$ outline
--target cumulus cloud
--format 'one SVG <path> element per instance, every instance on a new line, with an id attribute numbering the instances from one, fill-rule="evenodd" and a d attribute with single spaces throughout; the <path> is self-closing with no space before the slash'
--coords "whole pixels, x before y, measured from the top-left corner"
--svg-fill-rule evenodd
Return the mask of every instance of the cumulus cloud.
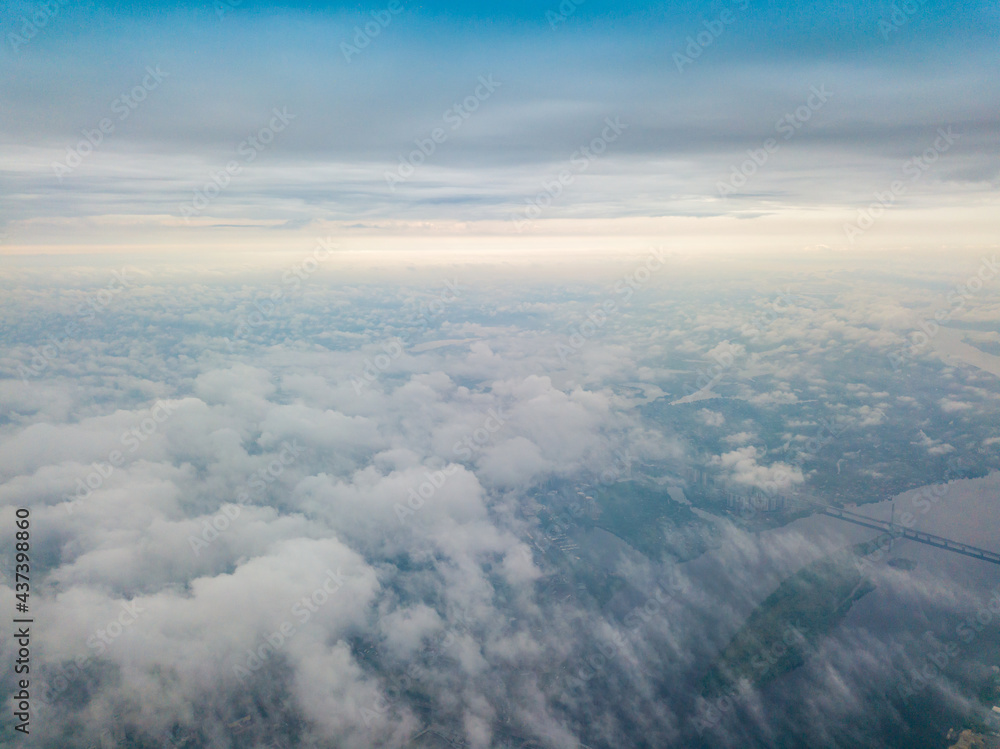
<path id="1" fill-rule="evenodd" d="M 723 470 L 730 481 L 738 485 L 765 490 L 769 492 L 786 490 L 805 481 L 801 469 L 779 461 L 764 466 L 757 461 L 761 454 L 758 448 L 753 446 L 746 446 L 711 458 L 711 464 L 717 466 Z"/>
<path id="2" fill-rule="evenodd" d="M 146 743 L 265 745 L 283 738 L 293 745 L 409 746 L 417 736 L 452 736 L 483 747 L 518 740 L 554 747 L 695 743 L 705 671 L 758 604 L 801 566 L 861 537 L 806 519 L 762 533 L 747 532 L 726 511 L 723 492 L 805 494 L 830 441 L 852 439 L 845 425 L 878 431 L 915 408 L 881 372 L 862 390 L 805 355 L 788 328 L 775 343 L 724 344 L 740 314 L 677 311 L 666 326 L 663 309 L 640 302 L 564 362 L 556 350 L 588 294 L 600 299 L 614 283 L 584 283 L 570 295 L 560 283 L 531 290 L 493 278 L 492 270 L 461 282 L 477 289 L 413 337 L 404 351 L 358 389 L 352 381 L 429 292 L 427 284 L 366 286 L 350 276 L 309 288 L 230 347 L 225 341 L 262 282 L 193 275 L 213 288 L 208 306 L 189 277 L 155 276 L 121 297 L 78 343 L 24 383 L 17 374 L 31 347 L 15 342 L 1 363 L 0 398 L 8 409 L 0 428 L 2 531 L 10 542 L 14 507 L 31 508 L 39 746 L 92 747 L 107 725 Z M 889 683 L 881 654 L 894 652 L 894 635 L 847 623 L 777 687 L 791 719 L 754 691 L 739 719 L 721 720 L 711 734 L 720 746 L 742 746 L 752 735 L 823 735 L 868 709 L 863 685 Z M 882 565 L 876 583 L 895 597 L 950 609 L 967 602 L 962 584 Z M 45 335 L 29 321 L 61 315 L 57 290 L 28 273 L 8 308 L 26 338 Z M 712 408 L 670 401 L 705 360 L 725 367 Z M 905 432 L 920 456 L 947 457 L 964 445 L 943 421 Z M 608 513 L 607 498 L 640 496 L 652 497 L 642 515 Z M 892 470 L 855 449 L 852 460 L 873 473 Z M 957 382 L 940 397 L 938 414 L 962 392 Z M 819 308 L 794 313 L 824 325 Z M 13 601 L 9 578 L 0 590 Z"/>
<path id="3" fill-rule="evenodd" d="M 938 401 L 938 404 L 942 411 L 946 413 L 959 413 L 974 408 L 973 404 L 952 398 L 943 398 Z"/>
<path id="4" fill-rule="evenodd" d="M 708 426 L 716 427 L 721 426 L 725 423 L 725 418 L 724 414 L 706 409 L 702 409 L 698 411 L 699 418 Z"/>

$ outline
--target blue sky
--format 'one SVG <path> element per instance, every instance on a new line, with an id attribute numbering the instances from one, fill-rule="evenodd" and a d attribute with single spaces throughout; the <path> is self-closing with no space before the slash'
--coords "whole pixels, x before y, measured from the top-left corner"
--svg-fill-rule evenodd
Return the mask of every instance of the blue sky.
<path id="1" fill-rule="evenodd" d="M 874 247 L 934 246 L 958 222 L 964 247 L 990 243 L 998 182 L 998 8 L 983 3 L 695 3 L 525 2 L 475 6 L 446 3 L 352 5 L 221 0 L 214 3 L 9 3 L 1 13 L 0 143 L 5 152 L 1 217 L 4 253 L 283 246 L 333 232 L 359 248 L 443 243 L 540 248 L 601 236 L 599 243 L 666 241 L 727 245 L 749 235 L 749 245 L 787 239 L 788 247 L 869 244 Z M 852 242 L 844 229 L 929 148 L 934 162 L 892 199 L 889 215 Z M 266 144 L 246 143 L 272 122 L 274 109 L 289 113 L 287 125 Z M 201 209 L 199 196 L 235 160 L 230 178 Z M 596 144 L 609 117 L 623 125 L 615 140 Z M 933 150 L 939 127 L 958 134 L 946 151 Z M 829 91 L 817 107 L 805 110 L 813 90 Z M 366 24 L 379 33 L 357 37 Z"/>

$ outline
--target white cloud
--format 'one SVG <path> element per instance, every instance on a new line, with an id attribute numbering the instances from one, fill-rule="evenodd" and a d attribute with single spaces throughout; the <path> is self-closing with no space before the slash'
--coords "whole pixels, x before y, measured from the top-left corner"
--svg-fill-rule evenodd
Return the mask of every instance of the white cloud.
<path id="1" fill-rule="evenodd" d="M 757 459 L 761 455 L 755 446 L 747 446 L 712 458 L 711 463 L 725 470 L 731 482 L 748 487 L 752 487 L 770 492 L 787 490 L 796 484 L 803 483 L 804 479 L 801 469 L 781 462 L 775 462 L 767 466 L 759 464 Z"/>
<path id="2" fill-rule="evenodd" d="M 725 416 L 720 412 L 712 411 L 708 409 L 702 409 L 697 412 L 700 419 L 708 426 L 718 427 L 723 425 L 725 422 Z"/>

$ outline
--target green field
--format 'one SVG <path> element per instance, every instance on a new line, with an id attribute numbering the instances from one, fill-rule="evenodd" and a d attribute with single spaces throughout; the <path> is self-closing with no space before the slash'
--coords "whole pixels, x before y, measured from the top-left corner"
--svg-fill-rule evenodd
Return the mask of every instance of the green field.
<path id="1" fill-rule="evenodd" d="M 714 528 L 697 515 L 686 505 L 673 501 L 665 490 L 632 481 L 618 483 L 595 492 L 594 497 L 600 512 L 596 520 L 588 521 L 592 526 L 608 531 L 651 559 L 661 561 L 669 558 L 682 561 L 696 557 L 709 548 Z"/>
<path id="2" fill-rule="evenodd" d="M 811 563 L 787 579 L 756 608 L 717 659 L 703 681 L 704 695 L 716 696 L 731 690 L 744 680 L 756 685 L 764 684 L 803 664 L 806 656 L 818 641 L 832 630 L 844 617 L 856 601 L 874 589 L 874 585 L 859 570 L 859 558 L 874 549 L 873 542 L 845 548 Z"/>

